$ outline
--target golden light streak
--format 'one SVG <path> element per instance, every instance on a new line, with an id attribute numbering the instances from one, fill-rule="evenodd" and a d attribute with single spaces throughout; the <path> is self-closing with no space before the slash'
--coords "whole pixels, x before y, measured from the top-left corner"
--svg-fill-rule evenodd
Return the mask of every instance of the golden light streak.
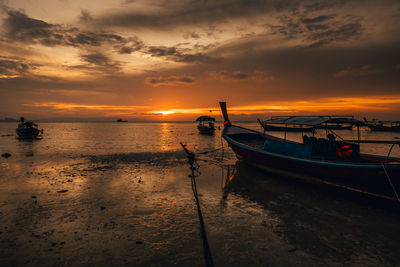
<path id="1" fill-rule="evenodd" d="M 296 101 L 274 102 L 273 105 L 268 104 L 262 105 L 263 104 L 243 106 L 230 106 L 228 111 L 232 114 L 253 114 L 263 112 L 282 112 L 286 113 L 301 112 L 323 112 L 336 111 L 340 110 L 349 112 L 357 110 L 358 111 L 388 111 L 394 109 L 390 105 L 400 104 L 400 96 L 394 96 L 392 97 L 381 97 L 359 98 L 325 98 L 306 101 Z M 219 112 L 219 108 L 216 107 L 212 108 L 198 108 L 176 109 L 157 111 L 149 111 L 148 114 L 161 114 L 165 115 L 176 114 L 208 114 L 210 110 L 212 111 Z"/>
<path id="2" fill-rule="evenodd" d="M 168 111 L 160 111 L 155 113 L 161 113 L 162 115 L 166 115 L 174 113 L 174 111 L 172 110 Z"/>

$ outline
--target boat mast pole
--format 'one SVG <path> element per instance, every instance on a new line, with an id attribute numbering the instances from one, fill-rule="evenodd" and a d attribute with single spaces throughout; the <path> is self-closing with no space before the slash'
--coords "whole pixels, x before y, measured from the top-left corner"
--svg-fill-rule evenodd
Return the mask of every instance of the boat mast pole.
<path id="1" fill-rule="evenodd" d="M 227 111 L 226 102 L 219 102 L 223 116 L 224 120 L 224 127 L 227 127 L 231 125 L 231 121 L 230 123 Z"/>

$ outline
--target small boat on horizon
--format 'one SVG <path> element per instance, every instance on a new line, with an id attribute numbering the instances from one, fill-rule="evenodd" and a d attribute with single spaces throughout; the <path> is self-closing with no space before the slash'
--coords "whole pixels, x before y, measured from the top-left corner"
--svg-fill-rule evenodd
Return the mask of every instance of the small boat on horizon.
<path id="1" fill-rule="evenodd" d="M 399 201 L 400 183 L 400 158 L 389 157 L 392 148 L 396 145 L 400 145 L 400 141 L 368 140 L 360 140 L 358 135 L 358 140 L 335 140 L 340 137 L 329 129 L 326 138 L 317 138 L 313 136 L 303 135 L 303 143 L 288 140 L 232 124 L 229 120 L 225 102 L 220 102 L 221 109 L 224 117 L 224 128 L 222 132 L 223 137 L 239 159 L 268 172 L 277 174 L 313 183 L 330 185 L 349 190 L 363 193 L 386 199 Z M 392 144 L 387 157 L 360 153 L 360 143 L 381 143 Z"/>
<path id="2" fill-rule="evenodd" d="M 118 119 L 117 122 L 127 122 L 127 120 L 122 119 Z"/>
<path id="3" fill-rule="evenodd" d="M 215 124 L 214 126 L 215 120 L 215 118 L 208 116 L 201 116 L 196 119 L 196 122 L 200 122 L 199 123 L 197 126 L 199 133 L 203 134 L 207 134 L 211 135 L 214 134 L 215 130 Z"/>
<path id="4" fill-rule="evenodd" d="M 20 123 L 18 124 L 18 128 L 16 128 L 16 132 L 17 136 L 18 139 L 27 140 L 41 139 L 43 134 L 43 129 L 39 130 L 37 124 L 31 121 L 25 121 L 24 117 L 20 117 Z"/>

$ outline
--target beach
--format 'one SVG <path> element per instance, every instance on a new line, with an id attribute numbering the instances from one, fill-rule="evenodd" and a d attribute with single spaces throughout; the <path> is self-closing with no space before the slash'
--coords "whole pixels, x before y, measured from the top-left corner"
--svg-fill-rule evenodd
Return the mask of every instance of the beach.
<path id="1" fill-rule="evenodd" d="M 186 156 L 179 143 L 185 143 L 188 149 L 198 153 L 200 172 L 197 181 L 199 197 L 209 244 L 215 266 L 397 266 L 400 259 L 398 252 L 400 212 L 397 206 L 383 202 L 377 202 L 370 198 L 343 192 L 320 186 L 311 185 L 268 174 L 237 160 L 220 136 L 220 130 L 213 136 L 199 136 L 193 123 L 40 123 L 45 133 L 43 139 L 29 142 L 17 140 L 12 136 L 14 123 L 1 123 L 0 153 L 11 153 L 9 158 L 0 157 L 0 266 L 204 266 L 205 262 L 198 215 L 189 177 L 190 171 Z M 258 124 L 250 124 L 256 129 Z"/>

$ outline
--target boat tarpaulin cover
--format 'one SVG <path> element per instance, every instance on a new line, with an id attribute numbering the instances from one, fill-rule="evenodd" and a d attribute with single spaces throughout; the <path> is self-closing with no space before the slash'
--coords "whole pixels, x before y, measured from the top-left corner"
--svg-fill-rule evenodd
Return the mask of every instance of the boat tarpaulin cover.
<path id="1" fill-rule="evenodd" d="M 215 121 L 215 118 L 208 116 L 201 116 L 197 118 L 196 121 Z"/>

